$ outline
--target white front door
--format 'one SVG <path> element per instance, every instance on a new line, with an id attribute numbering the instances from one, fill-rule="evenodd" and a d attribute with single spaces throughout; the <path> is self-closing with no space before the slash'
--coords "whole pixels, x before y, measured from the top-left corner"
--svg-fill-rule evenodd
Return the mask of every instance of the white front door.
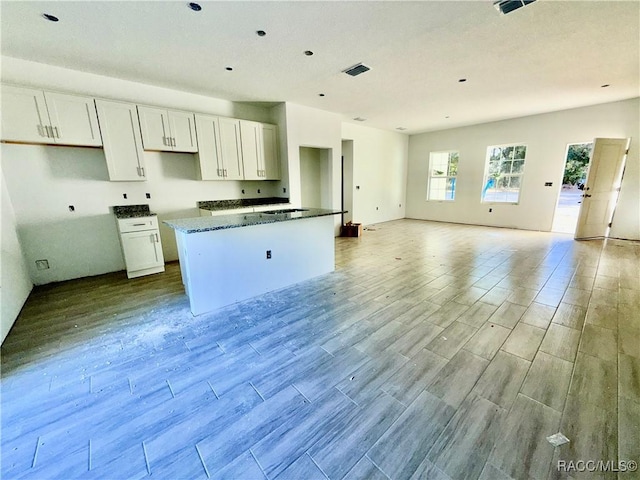
<path id="1" fill-rule="evenodd" d="M 584 190 L 583 199 L 575 235 L 575 239 L 582 239 L 600 237 L 606 237 L 608 233 L 617 201 L 627 152 L 629 147 L 630 139 L 619 139 L 595 138 L 587 180 Z"/>

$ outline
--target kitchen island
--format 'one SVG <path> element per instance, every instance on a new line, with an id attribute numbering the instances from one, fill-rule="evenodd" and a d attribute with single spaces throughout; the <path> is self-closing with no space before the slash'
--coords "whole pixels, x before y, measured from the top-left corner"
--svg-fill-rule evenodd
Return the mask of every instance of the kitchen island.
<path id="1" fill-rule="evenodd" d="M 274 290 L 333 271 L 335 267 L 334 244 L 334 216 L 342 211 L 309 208 L 305 209 L 286 209 L 252 213 L 170 220 L 163 222 L 175 230 L 182 278 L 190 303 L 192 314 L 198 315 Z"/>

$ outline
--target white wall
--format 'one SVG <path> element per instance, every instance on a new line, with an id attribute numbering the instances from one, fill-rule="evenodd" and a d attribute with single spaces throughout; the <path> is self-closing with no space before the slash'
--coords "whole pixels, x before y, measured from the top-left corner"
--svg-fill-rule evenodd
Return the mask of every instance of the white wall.
<path id="1" fill-rule="evenodd" d="M 343 201 L 344 209 L 348 212 L 343 215 L 345 225 L 348 222 L 353 221 L 353 198 L 355 187 L 354 189 L 353 170 L 353 140 L 343 140 L 342 143 L 343 171 L 343 193 L 344 197 Z"/>
<path id="2" fill-rule="evenodd" d="M 592 140 L 596 137 L 624 138 L 632 137 L 624 178 L 611 232 L 612 237 L 640 240 L 640 98 L 624 101 L 460 128 L 414 135 L 409 140 L 409 173 L 407 185 L 407 217 L 421 219 L 547 231 L 551 229 L 554 211 L 561 188 L 567 144 Z M 522 142 L 527 145 L 527 155 L 519 205 L 480 204 L 487 146 Z M 456 189 L 455 202 L 426 202 L 426 194 L 429 152 L 458 149 L 460 156 Z M 553 182 L 553 187 L 544 187 L 545 182 Z"/>
<path id="3" fill-rule="evenodd" d="M 369 224 L 387 221 L 405 217 L 406 199 L 407 171 L 409 137 L 404 134 L 376 129 L 348 123 L 342 123 L 342 139 L 353 141 L 353 205 L 353 221 L 358 223 Z"/>
<path id="4" fill-rule="evenodd" d="M 0 278 L 0 343 L 3 342 L 17 317 L 33 286 L 29 277 L 21 246 L 17 237 L 14 211 L 7 190 L 4 176 L 0 169 L 1 209 L 1 246 L 0 267 L 1 271 Z"/>
<path id="5" fill-rule="evenodd" d="M 302 206 L 300 155 L 300 147 L 311 147 L 323 149 L 328 149 L 328 183 L 331 187 L 330 200 L 325 203 L 325 208 L 340 209 L 341 203 L 341 120 L 339 115 L 316 109 L 286 102 L 285 106 L 286 124 L 286 154 L 288 165 L 288 175 L 290 191 L 290 201 L 297 206 Z M 335 233 L 339 234 L 340 216 L 335 215 Z"/>
<path id="6" fill-rule="evenodd" d="M 18 233 L 33 283 L 41 284 L 125 269 L 115 222 L 110 206 L 146 203 L 163 219 L 197 216 L 196 201 L 204 200 L 282 196 L 281 182 L 197 181 L 195 156 L 191 154 L 145 152 L 148 177 L 147 182 L 109 182 L 103 150 L 90 148 L 2 144 L 0 150 L 8 192 L 13 205 Z M 2 62 L 2 80 L 11 83 L 117 99 L 273 123 L 278 120 L 277 110 L 251 106 L 133 82 L 3 57 Z M 161 224 L 161 232 L 165 260 L 177 260 L 174 232 Z M 51 269 L 39 271 L 34 268 L 36 259 L 48 259 Z M 74 212 L 69 212 L 68 205 L 76 207 Z"/>

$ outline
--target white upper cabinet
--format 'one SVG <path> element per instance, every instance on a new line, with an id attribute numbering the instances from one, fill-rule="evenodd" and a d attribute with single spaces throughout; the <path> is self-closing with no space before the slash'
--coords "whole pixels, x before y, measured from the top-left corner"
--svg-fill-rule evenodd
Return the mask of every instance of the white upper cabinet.
<path id="1" fill-rule="evenodd" d="M 277 127 L 273 125 L 241 120 L 240 125 L 242 144 L 242 155 L 244 167 L 244 178 L 247 180 L 276 180 L 280 179 L 279 159 L 277 145 Z"/>
<path id="2" fill-rule="evenodd" d="M 2 85 L 2 140 L 6 141 L 83 146 L 102 146 L 102 141 L 98 125 L 96 110 L 93 98 L 82 96 L 49 92 L 33 89 Z"/>
<path id="3" fill-rule="evenodd" d="M 243 179 L 242 163 L 240 153 L 240 143 L 239 120 L 203 115 L 195 115 L 196 127 L 198 139 L 198 152 L 197 157 L 200 169 L 200 180 L 239 180 Z"/>
<path id="4" fill-rule="evenodd" d="M 261 171 L 260 144 L 261 124 L 256 122 L 240 120 L 240 125 L 242 152 L 242 156 L 244 168 L 244 179 L 249 180 L 262 180 Z"/>
<path id="5" fill-rule="evenodd" d="M 104 150 L 110 181 L 142 181 L 146 180 L 143 149 L 136 106 L 132 104 L 112 101 L 96 100 L 96 103 L 102 135 L 104 142 Z"/>
<path id="6" fill-rule="evenodd" d="M 143 144 L 145 150 L 187 152 L 193 153 L 198 151 L 196 136 L 194 115 L 192 113 L 168 110 L 159 108 L 143 106 L 138 106 L 138 110 L 140 121 L 140 126 L 142 134 Z"/>
<path id="7" fill-rule="evenodd" d="M 264 174 L 262 179 L 271 180 L 279 180 L 281 177 L 278 147 L 277 126 L 268 124 L 262 124 L 262 130 L 263 166 L 262 166 Z"/>
<path id="8" fill-rule="evenodd" d="M 225 179 L 236 180 L 244 179 L 243 166 L 243 161 L 241 145 L 240 121 L 236 119 L 219 117 L 218 121 L 220 128 L 220 146 L 221 156 L 223 163 L 223 167 L 225 170 Z"/>

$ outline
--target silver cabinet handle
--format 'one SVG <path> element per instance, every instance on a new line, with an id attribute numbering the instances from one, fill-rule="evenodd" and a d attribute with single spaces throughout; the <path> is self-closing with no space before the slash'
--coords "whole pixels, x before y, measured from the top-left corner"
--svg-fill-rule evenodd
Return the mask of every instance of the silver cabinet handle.
<path id="1" fill-rule="evenodd" d="M 158 233 L 153 234 L 155 235 L 155 239 L 156 243 L 159 243 L 159 240 Z"/>
<path id="2" fill-rule="evenodd" d="M 168 146 L 167 137 L 164 136 L 162 137 L 163 141 L 163 145 Z"/>
<path id="3" fill-rule="evenodd" d="M 60 138 L 58 127 L 56 126 L 57 127 L 52 127 L 53 130 L 55 134 L 54 137 L 56 138 Z"/>
<path id="4" fill-rule="evenodd" d="M 145 177 L 145 172 L 144 167 L 140 167 L 142 173 L 141 176 L 144 177 Z"/>
<path id="5" fill-rule="evenodd" d="M 44 127 L 41 125 L 37 125 L 37 129 L 38 133 L 41 137 L 45 137 L 47 135 L 44 132 Z"/>
<path id="6" fill-rule="evenodd" d="M 176 143 L 175 137 L 172 137 L 172 146 L 176 147 L 177 146 Z"/>
<path id="7" fill-rule="evenodd" d="M 44 125 L 44 127 L 47 138 L 52 138 L 52 132 L 50 132 L 50 128 L 52 127 Z"/>

